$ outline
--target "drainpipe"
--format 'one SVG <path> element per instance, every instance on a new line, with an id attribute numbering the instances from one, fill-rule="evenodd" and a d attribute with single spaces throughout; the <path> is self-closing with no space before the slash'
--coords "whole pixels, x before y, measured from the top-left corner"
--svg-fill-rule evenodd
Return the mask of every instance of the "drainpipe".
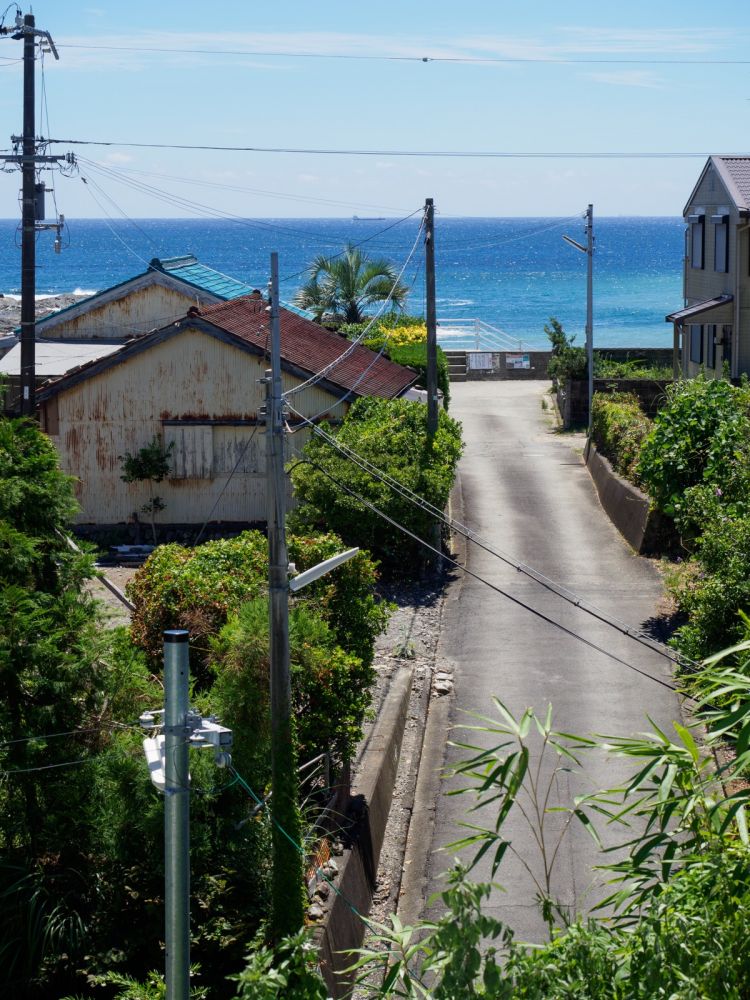
<path id="1" fill-rule="evenodd" d="M 750 230 L 750 221 L 736 228 L 735 266 L 734 310 L 734 323 L 732 335 L 733 344 L 731 374 L 735 379 L 738 375 L 739 357 L 740 310 L 740 254 L 741 234 Z"/>
<path id="2" fill-rule="evenodd" d="M 680 333 L 680 325 L 678 321 L 674 321 L 673 326 L 673 377 L 675 381 L 679 379 L 681 374 L 680 370 L 679 355 Z"/>

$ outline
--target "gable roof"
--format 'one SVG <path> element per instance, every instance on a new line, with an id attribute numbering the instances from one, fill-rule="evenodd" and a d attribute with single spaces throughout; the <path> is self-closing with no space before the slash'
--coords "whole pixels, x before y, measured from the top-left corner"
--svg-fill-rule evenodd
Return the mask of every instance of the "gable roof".
<path id="1" fill-rule="evenodd" d="M 750 156 L 728 156 L 712 155 L 706 162 L 686 204 L 683 211 L 684 216 L 688 214 L 688 210 L 695 198 L 696 193 L 710 167 L 715 169 L 735 207 L 741 212 L 750 212 Z"/>
<path id="2" fill-rule="evenodd" d="M 60 323 L 85 313 L 91 308 L 124 298 L 128 293 L 140 290 L 156 283 L 178 291 L 189 293 L 194 290 L 203 293 L 203 302 L 215 303 L 228 301 L 251 294 L 253 288 L 240 280 L 230 277 L 202 263 L 191 253 L 180 257 L 162 258 L 155 257 L 151 260 L 146 271 L 113 285 L 38 319 L 35 324 L 38 330 L 50 329 Z M 285 303 L 285 308 L 311 319 L 311 314 Z"/>
<path id="3" fill-rule="evenodd" d="M 282 306 L 280 314 L 281 352 L 283 360 L 311 374 L 331 367 L 326 376 L 327 380 L 360 396 L 373 395 L 390 398 L 399 395 L 415 382 L 417 376 L 412 370 L 397 364 L 360 345 L 354 346 L 339 335 L 328 330 L 303 316 Z M 265 301 L 254 299 L 241 299 L 205 308 L 202 312 L 203 319 L 267 351 L 270 320 Z"/>
<path id="4" fill-rule="evenodd" d="M 169 258 L 153 258 L 149 264 L 149 271 L 159 271 L 222 300 L 229 300 L 250 294 L 254 289 L 245 283 L 224 274 L 199 262 L 195 256 L 189 254 L 184 256 Z"/>
<path id="5" fill-rule="evenodd" d="M 269 318 L 264 300 L 248 297 L 243 297 L 229 302 L 209 307 L 200 314 L 188 316 L 178 322 L 131 341 L 106 356 L 80 365 L 38 391 L 37 398 L 42 401 L 97 375 L 189 329 L 197 329 L 256 356 L 267 355 Z M 416 381 L 417 375 L 413 370 L 397 364 L 358 345 L 318 383 L 320 387 L 334 395 L 341 396 L 343 390 L 355 397 L 369 395 L 391 398 L 398 397 Z M 304 379 L 334 362 L 352 345 L 338 335 L 329 331 L 285 308 L 280 308 L 282 369 Z"/>

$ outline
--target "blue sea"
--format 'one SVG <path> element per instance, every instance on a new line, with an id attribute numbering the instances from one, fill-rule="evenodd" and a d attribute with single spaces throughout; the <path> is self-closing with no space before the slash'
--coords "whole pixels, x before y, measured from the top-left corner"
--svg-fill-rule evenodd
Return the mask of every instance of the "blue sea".
<path id="1" fill-rule="evenodd" d="M 279 252 L 282 299 L 289 301 L 304 278 L 305 268 L 315 256 L 336 254 L 348 242 L 361 243 L 370 255 L 387 257 L 400 268 L 414 247 L 420 221 L 416 218 L 400 222 L 396 219 L 128 220 L 70 220 L 64 234 L 62 253 L 54 254 L 52 233 L 40 233 L 37 244 L 37 295 L 79 291 L 98 291 L 142 272 L 151 258 L 193 254 L 205 264 L 263 289 L 268 279 L 270 252 Z M 583 218 L 448 218 L 436 217 L 436 280 L 438 321 L 479 319 L 526 343 L 547 346 L 542 327 L 552 315 L 582 344 L 585 321 L 586 257 L 561 240 L 563 234 L 585 243 Z M 682 305 L 683 221 L 679 218 L 595 218 L 594 291 L 594 337 L 596 346 L 671 346 L 672 330 L 663 317 Z M 12 295 L 20 292 L 20 238 L 17 221 L 0 220 L 0 291 Z M 404 281 L 411 287 L 409 312 L 424 314 L 423 246 L 420 240 L 404 271 Z"/>

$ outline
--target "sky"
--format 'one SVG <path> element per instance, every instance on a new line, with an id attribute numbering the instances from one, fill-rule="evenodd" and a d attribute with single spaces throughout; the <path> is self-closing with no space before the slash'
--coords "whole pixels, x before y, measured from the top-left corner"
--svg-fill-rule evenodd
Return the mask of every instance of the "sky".
<path id="1" fill-rule="evenodd" d="M 382 0 L 377 4 L 354 4 L 350 0 L 198 3 L 191 0 L 69 2 L 39 0 L 33 6 L 37 27 L 50 32 L 60 58 L 47 54 L 37 62 L 37 135 L 64 140 L 93 140 L 113 145 L 54 144 L 51 153 L 75 152 L 77 167 L 51 180 L 59 210 L 71 217 L 187 217 L 209 211 L 251 217 L 387 216 L 408 214 L 430 197 L 445 216 L 571 216 L 593 203 L 597 216 L 679 215 L 708 154 L 750 152 L 750 5 L 743 0 L 707 3 L 690 0 L 507 3 L 503 0 Z M 22 41 L 0 36 L 0 150 L 10 151 L 10 137 L 22 132 Z M 20 173 L 0 173 L 0 218 L 17 215 Z M 141 149 L 136 143 L 254 147 L 254 151 Z M 512 154 L 501 157 L 438 156 L 436 151 Z M 317 153 L 312 150 L 371 151 L 374 155 Z M 4 23 L 12 25 L 16 6 L 11 4 Z M 625 152 L 645 158 L 611 157 Z"/>

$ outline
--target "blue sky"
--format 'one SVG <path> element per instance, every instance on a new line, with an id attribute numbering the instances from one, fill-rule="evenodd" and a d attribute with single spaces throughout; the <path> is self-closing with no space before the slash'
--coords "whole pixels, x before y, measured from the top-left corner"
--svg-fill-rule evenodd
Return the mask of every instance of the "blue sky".
<path id="1" fill-rule="evenodd" d="M 43 59 L 49 121 L 38 124 L 38 132 L 57 138 L 130 142 L 376 150 L 375 156 L 316 155 L 311 153 L 207 152 L 63 145 L 81 156 L 78 175 L 55 180 L 58 207 L 71 217 L 95 217 L 120 211 L 136 218 L 199 214 L 133 187 L 145 184 L 223 212 L 262 217 L 409 213 L 431 195 L 444 215 L 572 215 L 592 201 L 598 215 L 679 215 L 707 154 L 750 151 L 750 64 L 731 66 L 731 60 L 750 60 L 750 4 L 733 2 L 551 2 L 381 0 L 377 5 L 346 2 L 198 3 L 190 0 L 72 3 L 42 0 L 33 5 L 38 27 L 51 31 L 61 60 Z M 0 37 L 0 148 L 21 131 L 20 42 Z M 485 159 L 392 156 L 389 149 L 540 153 L 700 153 L 698 159 Z M 17 212 L 18 174 L 0 174 L 0 218 Z M 218 50 L 225 55 L 199 54 L 195 49 Z"/>

